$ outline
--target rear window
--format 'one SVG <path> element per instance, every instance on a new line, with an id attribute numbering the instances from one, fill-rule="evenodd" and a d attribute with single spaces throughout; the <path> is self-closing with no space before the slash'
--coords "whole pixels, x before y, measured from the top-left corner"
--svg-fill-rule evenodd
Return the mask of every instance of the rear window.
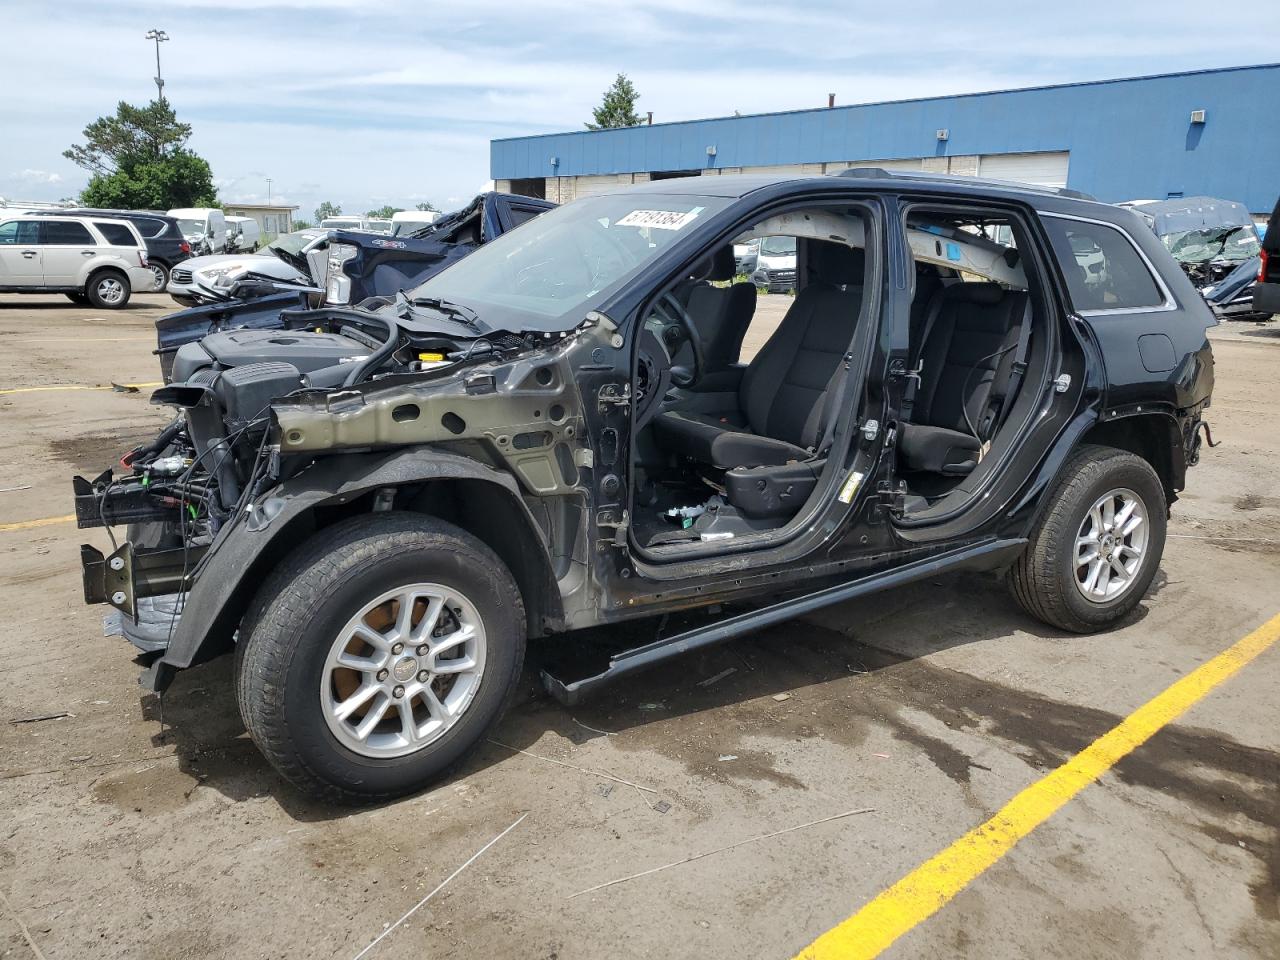
<path id="1" fill-rule="evenodd" d="M 1074 307 L 1080 311 L 1140 309 L 1164 305 L 1164 297 L 1149 269 L 1131 240 L 1119 229 L 1104 225 L 1045 216 L 1044 223 L 1066 281 Z"/>
<path id="2" fill-rule="evenodd" d="M 79 222 L 51 220 L 44 225 L 44 243 L 50 245 L 80 245 L 95 246 L 96 242 L 85 226 Z"/>
<path id="3" fill-rule="evenodd" d="M 142 236 L 151 239 L 161 236 L 167 230 L 167 223 L 163 220 L 147 218 L 134 218 L 132 221 Z"/>
<path id="4" fill-rule="evenodd" d="M 94 225 L 104 237 L 109 245 L 117 246 L 136 247 L 137 243 L 128 227 L 122 223 L 100 222 L 95 221 Z"/>

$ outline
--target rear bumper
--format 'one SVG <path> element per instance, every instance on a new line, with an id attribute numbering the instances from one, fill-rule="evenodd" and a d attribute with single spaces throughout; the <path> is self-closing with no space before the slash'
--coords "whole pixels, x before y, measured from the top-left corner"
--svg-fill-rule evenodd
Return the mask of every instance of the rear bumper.
<path id="1" fill-rule="evenodd" d="M 128 267 L 128 274 L 132 292 L 138 293 L 153 292 L 155 287 L 156 278 L 150 267 Z"/>

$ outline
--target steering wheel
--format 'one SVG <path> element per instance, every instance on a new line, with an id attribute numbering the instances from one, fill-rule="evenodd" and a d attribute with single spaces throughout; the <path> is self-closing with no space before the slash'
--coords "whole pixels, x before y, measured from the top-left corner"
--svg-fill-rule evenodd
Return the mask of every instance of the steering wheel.
<path id="1" fill-rule="evenodd" d="M 670 321 L 682 328 L 685 338 L 689 342 L 693 356 L 693 370 L 680 366 L 671 366 L 671 381 L 678 387 L 688 387 L 697 382 L 705 368 L 705 362 L 702 344 L 692 320 L 688 313 L 676 298 L 669 291 L 655 303 L 654 310 Z"/>

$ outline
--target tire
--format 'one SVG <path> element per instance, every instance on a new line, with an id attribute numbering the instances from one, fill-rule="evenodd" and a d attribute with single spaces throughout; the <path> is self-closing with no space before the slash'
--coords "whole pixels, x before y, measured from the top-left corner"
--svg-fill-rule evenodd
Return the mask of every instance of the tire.
<path id="1" fill-rule="evenodd" d="M 128 304 L 131 294 L 130 282 L 127 276 L 120 271 L 112 269 L 102 269 L 91 275 L 86 285 L 85 294 L 90 304 L 97 309 L 120 309 Z"/>
<path id="2" fill-rule="evenodd" d="M 155 279 L 155 284 L 151 292 L 164 292 L 169 280 L 170 270 L 164 264 L 157 262 L 151 262 L 149 266 Z"/>
<path id="3" fill-rule="evenodd" d="M 1157 571 L 1165 543 L 1168 508 L 1162 482 L 1148 462 L 1133 454 L 1110 447 L 1083 445 L 1068 461 L 1024 552 L 1011 569 L 1008 580 L 1014 598 L 1027 613 L 1051 625 L 1077 634 L 1102 630 L 1127 615 L 1142 599 Z M 1131 501 L 1136 502 L 1131 514 L 1110 533 L 1105 522 L 1100 529 L 1096 521 L 1107 519 L 1107 499 L 1110 495 L 1111 520 L 1121 519 Z M 1115 555 L 1116 565 L 1107 559 Z"/>
<path id="4" fill-rule="evenodd" d="M 498 721 L 515 694 L 523 662 L 527 630 L 522 600 L 514 579 L 494 552 L 468 533 L 442 520 L 409 513 L 362 514 L 322 531 L 290 555 L 262 586 L 242 624 L 236 652 L 237 697 L 244 724 L 258 748 L 281 775 L 309 794 L 331 802 L 364 804 L 418 791 L 462 760 Z M 458 646 L 466 654 L 454 660 L 415 656 L 427 648 L 421 636 L 398 654 L 366 644 L 353 648 L 374 625 L 382 644 L 393 638 L 400 602 L 389 599 L 371 608 L 379 599 L 412 588 L 439 588 L 455 608 L 440 615 L 441 629 L 469 630 L 474 639 Z M 458 707 L 456 717 L 439 721 L 422 697 L 439 684 L 450 685 L 434 701 Z M 334 657 L 358 655 L 384 669 L 359 673 L 335 665 Z M 335 715 L 367 685 L 377 690 L 344 721 Z M 410 607 L 419 630 L 432 606 L 415 601 Z M 372 732 L 359 741 L 357 729 L 372 720 Z M 423 746 L 407 741 L 409 731 L 425 738 Z M 480 669 L 467 672 L 455 666 L 468 660 Z M 437 675 L 425 667 L 458 670 Z M 391 683 L 405 695 L 393 701 Z M 387 625 L 378 627 L 374 615 L 385 615 Z M 385 701 L 382 721 L 371 719 Z M 350 633 L 357 620 L 361 634 Z"/>
<path id="5" fill-rule="evenodd" d="M 89 300 L 86 294 L 79 292 L 74 292 L 65 294 L 70 301 L 78 305 L 89 305 Z"/>

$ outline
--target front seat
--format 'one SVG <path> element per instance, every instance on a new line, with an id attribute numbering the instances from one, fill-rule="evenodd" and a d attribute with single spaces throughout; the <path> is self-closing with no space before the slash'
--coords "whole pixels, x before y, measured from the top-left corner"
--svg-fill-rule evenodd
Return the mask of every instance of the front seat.
<path id="1" fill-rule="evenodd" d="M 725 470 L 743 467 L 776 466 L 812 457 L 827 426 L 829 390 L 850 346 L 861 306 L 864 252 L 837 243 L 814 241 L 808 247 L 809 281 L 796 297 L 779 326 L 745 370 L 738 393 L 738 410 L 715 414 L 673 410 L 662 413 L 653 421 L 660 445 L 678 455 Z"/>
<path id="2" fill-rule="evenodd" d="M 754 315 L 757 296 L 753 285 L 747 282 L 714 287 L 715 282 L 732 281 L 737 272 L 732 245 L 726 245 L 715 253 L 701 271 L 702 280 L 689 288 L 683 304 L 702 343 L 704 364 L 703 377 L 725 370 L 737 362 L 745 335 Z M 676 365 L 692 366 L 691 349 L 686 343 L 674 359 Z"/>
<path id="3" fill-rule="evenodd" d="M 904 469 L 953 476 L 965 476 L 977 466 L 981 444 L 989 439 L 994 420 L 1005 402 L 1020 324 L 1030 321 L 1026 315 L 1027 293 L 1007 290 L 990 282 L 962 282 L 949 285 L 936 297 L 932 308 L 937 314 L 925 322 L 924 341 L 920 346 L 920 382 L 908 421 L 900 425 L 899 453 Z"/>

